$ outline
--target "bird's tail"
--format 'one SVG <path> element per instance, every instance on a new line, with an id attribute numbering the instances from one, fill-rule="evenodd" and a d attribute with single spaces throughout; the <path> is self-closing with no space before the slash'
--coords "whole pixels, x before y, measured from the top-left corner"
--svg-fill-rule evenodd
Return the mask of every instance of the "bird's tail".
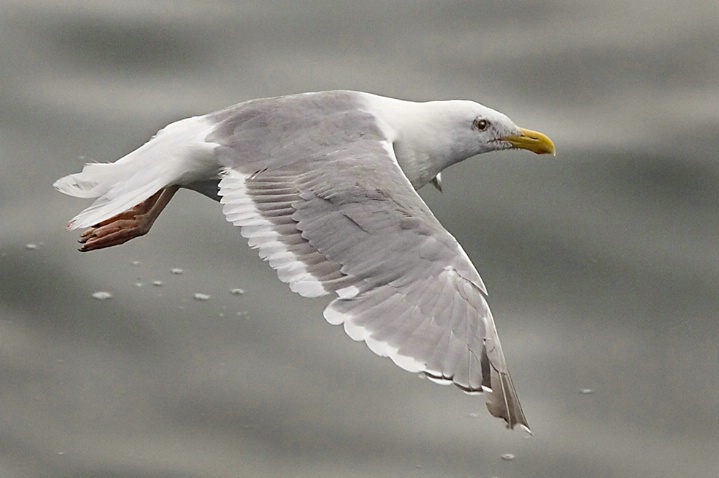
<path id="1" fill-rule="evenodd" d="M 213 152 L 216 145 L 205 140 L 212 126 L 204 117 L 193 117 L 170 124 L 144 145 L 113 163 L 90 163 L 85 165 L 82 172 L 68 175 L 58 180 L 52 185 L 59 191 L 67 195 L 84 198 L 97 198 L 91 206 L 81 212 L 68 223 L 68 230 L 90 227 L 129 209 L 147 199 L 161 189 L 170 185 L 186 185 L 212 174 L 213 169 L 217 169 Z"/>

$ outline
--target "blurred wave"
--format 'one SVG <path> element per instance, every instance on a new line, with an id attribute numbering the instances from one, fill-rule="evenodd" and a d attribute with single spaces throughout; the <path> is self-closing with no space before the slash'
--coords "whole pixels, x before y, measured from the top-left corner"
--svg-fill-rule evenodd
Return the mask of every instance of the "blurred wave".
<path id="1" fill-rule="evenodd" d="M 680 8 L 672 1 L 597 2 L 306 2 L 4 0 L 0 20 L 0 344 L 0 476 L 207 477 L 254 476 L 715 476 L 719 393 L 719 356 L 716 352 L 719 269 L 719 115 L 718 2 L 695 2 Z M 291 294 L 222 217 L 217 205 L 190 193 L 180 194 L 147 237 L 114 250 L 81 255 L 63 226 L 84 204 L 53 192 L 51 182 L 91 161 L 111 161 L 136 148 L 168 122 L 256 97 L 335 88 L 356 89 L 409 99 L 468 98 L 504 111 L 521 125 L 550 134 L 559 148 L 557 158 L 546 160 L 511 152 L 466 162 L 446 171 L 443 194 L 423 190 L 425 199 L 475 262 L 490 290 L 490 300 L 517 387 L 536 435 L 531 441 L 505 431 L 486 414 L 482 400 L 429 384 L 377 358 L 321 319 L 322 301 L 306 301 Z M 92 299 L 95 291 L 111 291 L 109 300 Z M 195 293 L 209 294 L 209 301 L 192 300 Z M 238 297 L 229 291 L 238 286 L 248 292 Z"/>

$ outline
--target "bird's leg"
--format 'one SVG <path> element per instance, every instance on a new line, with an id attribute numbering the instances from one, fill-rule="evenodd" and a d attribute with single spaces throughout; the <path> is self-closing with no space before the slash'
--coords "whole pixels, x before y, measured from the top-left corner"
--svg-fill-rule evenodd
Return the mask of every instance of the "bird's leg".
<path id="1" fill-rule="evenodd" d="M 159 215 L 169 202 L 177 191 L 180 186 L 171 186 L 162 189 L 146 200 L 119 214 L 97 224 L 83 233 L 79 241 L 82 245 L 79 250 L 83 252 L 105 248 L 122 244 L 132 239 L 143 235 L 147 233 Z"/>

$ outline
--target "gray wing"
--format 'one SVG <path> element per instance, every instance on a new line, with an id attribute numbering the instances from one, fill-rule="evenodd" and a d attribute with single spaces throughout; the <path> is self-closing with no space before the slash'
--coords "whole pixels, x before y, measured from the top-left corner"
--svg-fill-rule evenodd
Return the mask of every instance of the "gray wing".
<path id="1" fill-rule="evenodd" d="M 468 393 L 485 393 L 488 408 L 492 415 L 503 418 L 512 429 L 516 424 L 528 427 L 505 362 L 493 319 L 485 298 L 486 292 L 478 273 L 458 243 L 441 225 L 415 191 L 399 167 L 390 144 L 378 137 L 358 137 L 338 148 L 323 149 L 315 156 L 304 156 L 301 160 L 264 162 L 260 170 L 257 162 L 240 163 L 226 169 L 220 182 L 220 194 L 226 219 L 241 228 L 241 232 L 277 272 L 280 279 L 302 296 L 313 297 L 334 293 L 338 296 L 325 309 L 324 316 L 331 324 L 342 324 L 350 337 L 363 341 L 378 355 L 390 357 L 397 365 L 409 371 L 423 373 L 433 380 L 445 384 L 453 383 Z"/>

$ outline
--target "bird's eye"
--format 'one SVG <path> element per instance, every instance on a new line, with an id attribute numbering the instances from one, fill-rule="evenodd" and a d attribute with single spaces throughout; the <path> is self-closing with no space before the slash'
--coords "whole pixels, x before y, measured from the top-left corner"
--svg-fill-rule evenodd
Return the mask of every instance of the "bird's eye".
<path id="1" fill-rule="evenodd" d="M 478 130 L 478 131 L 482 131 L 486 130 L 489 125 L 489 122 L 485 119 L 478 118 L 474 120 L 474 125 L 473 123 L 474 128 Z"/>

